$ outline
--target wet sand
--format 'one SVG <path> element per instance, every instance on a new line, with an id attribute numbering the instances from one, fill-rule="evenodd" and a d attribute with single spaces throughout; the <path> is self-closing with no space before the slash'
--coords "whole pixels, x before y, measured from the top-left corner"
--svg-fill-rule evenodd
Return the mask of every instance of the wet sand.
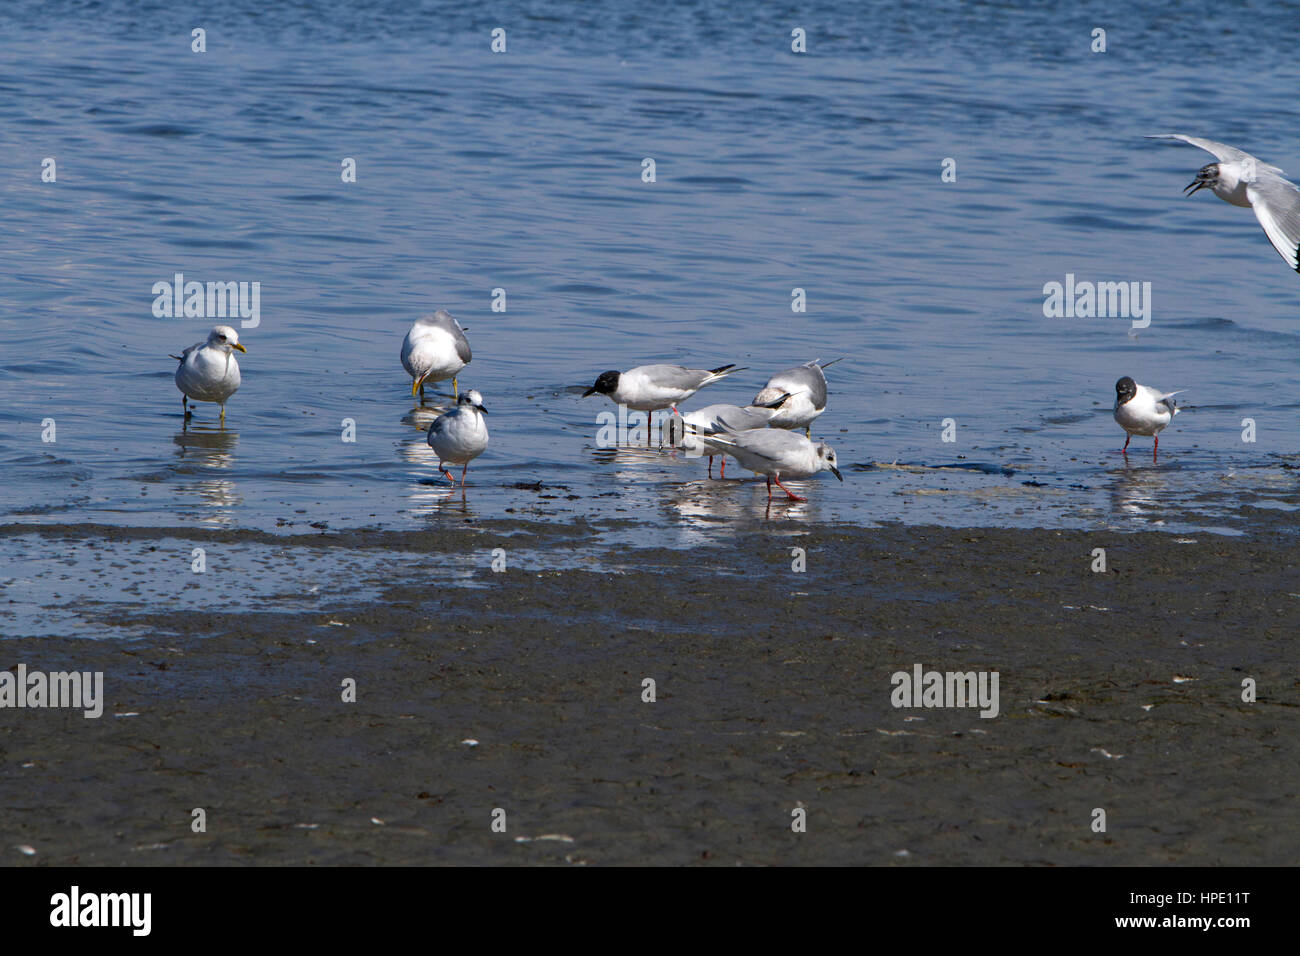
<path id="1" fill-rule="evenodd" d="M 1300 625 L 1295 539 L 1283 516 L 1245 536 L 924 528 L 836 529 L 816 526 L 745 530 L 715 547 L 591 550 L 602 528 L 505 522 L 429 531 L 293 535 L 54 526 L 0 527 L 0 540 L 32 535 L 51 549 L 155 548 L 173 542 L 310 550 L 321 563 L 370 552 L 375 559 L 313 606 L 285 612 L 224 602 L 175 614 L 155 601 L 94 603 L 108 578 L 88 578 L 78 599 L 86 619 L 141 636 L 96 640 L 97 628 L 0 642 L 0 668 L 103 670 L 107 705 L 98 721 L 60 710 L 0 710 L 0 858 L 10 865 L 255 864 L 1087 864 L 1293 864 L 1300 857 L 1297 639 Z M 890 676 L 919 664 L 934 670 L 997 670 L 1001 713 L 990 720 L 969 709 L 895 709 Z M 806 548 L 807 572 L 792 572 L 790 548 Z M 807 808 L 807 833 L 791 832 L 792 809 Z M 190 831 L 194 807 L 206 809 L 207 833 Z M 1258 702 L 1241 701 L 1243 678 L 1258 682 Z M 490 570 L 494 547 L 506 548 L 507 571 Z M 357 702 L 341 701 L 343 679 L 356 679 Z M 1090 829 L 1096 807 L 1107 811 L 1107 833 Z M 657 702 L 642 702 L 642 679 L 656 681 Z M 1107 550 L 1107 572 L 1091 571 L 1096 547 Z M 493 809 L 506 811 L 506 833 L 492 832 Z"/>

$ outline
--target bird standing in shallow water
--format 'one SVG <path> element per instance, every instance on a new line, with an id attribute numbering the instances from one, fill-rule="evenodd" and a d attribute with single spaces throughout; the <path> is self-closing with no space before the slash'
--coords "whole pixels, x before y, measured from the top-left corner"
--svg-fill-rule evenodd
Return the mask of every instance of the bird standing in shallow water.
<path id="1" fill-rule="evenodd" d="M 711 370 L 691 369 L 673 365 L 650 365 L 636 367 L 624 372 L 613 370 L 602 373 L 593 385 L 584 392 L 582 398 L 597 393 L 608 395 L 612 401 L 629 409 L 649 413 L 668 408 L 676 409 L 676 404 L 692 396 L 700 389 L 742 369 L 729 364 Z M 647 448 L 651 442 L 651 430 L 647 420 Z"/>
<path id="2" fill-rule="evenodd" d="M 224 425 L 225 403 L 241 385 L 240 369 L 232 351 L 248 352 L 239 342 L 236 330 L 229 326 L 215 326 L 205 341 L 188 347 L 178 356 L 168 356 L 180 362 L 174 377 L 178 389 L 182 391 L 182 402 L 185 420 L 192 414 L 188 406 L 188 400 L 219 403 L 220 409 L 220 421 Z"/>
<path id="3" fill-rule="evenodd" d="M 469 462 L 483 453 L 488 444 L 489 436 L 484 417 L 487 413 L 480 392 L 472 389 L 458 397 L 457 407 L 435 419 L 430 425 L 426 438 L 427 442 L 439 457 L 439 470 L 455 485 L 455 478 L 445 467 L 444 463 L 459 464 L 463 465 L 461 484 L 463 489 Z"/>
<path id="4" fill-rule="evenodd" d="M 773 480 L 787 495 L 789 500 L 802 501 L 808 500 L 793 493 L 781 483 L 781 476 L 791 479 L 806 478 L 825 470 L 831 471 L 838 480 L 844 481 L 837 467 L 836 453 L 827 443 L 815 443 L 806 437 L 783 430 L 760 428 L 700 437 L 705 444 L 734 457 L 741 466 L 766 477 L 769 502 Z"/>
<path id="5" fill-rule="evenodd" d="M 448 379 L 452 380 L 454 395 L 459 398 L 457 375 L 472 359 L 472 353 L 467 339 L 457 321 L 446 311 L 441 309 L 432 315 L 419 318 L 405 336 L 401 351 L 401 359 L 404 369 L 413 377 L 412 396 L 418 391 L 422 405 L 425 401 L 423 385 Z"/>
<path id="6" fill-rule="evenodd" d="M 1127 433 L 1125 445 L 1121 451 L 1126 455 L 1129 442 L 1133 435 L 1149 436 L 1154 437 L 1153 463 L 1158 455 L 1158 435 L 1179 411 L 1172 397 L 1180 392 L 1163 393 L 1153 388 L 1137 384 L 1131 377 L 1125 376 L 1116 382 L 1116 401 L 1113 412 L 1114 419 Z"/>
<path id="7" fill-rule="evenodd" d="M 791 396 L 784 392 L 774 400 L 765 404 L 743 407 L 727 404 L 713 404 L 681 415 L 683 430 L 679 446 L 690 456 L 705 454 L 709 459 L 709 478 L 716 450 L 705 446 L 700 436 L 765 427 L 771 421 L 781 407 Z M 721 474 L 724 479 L 726 456 L 722 455 Z"/>

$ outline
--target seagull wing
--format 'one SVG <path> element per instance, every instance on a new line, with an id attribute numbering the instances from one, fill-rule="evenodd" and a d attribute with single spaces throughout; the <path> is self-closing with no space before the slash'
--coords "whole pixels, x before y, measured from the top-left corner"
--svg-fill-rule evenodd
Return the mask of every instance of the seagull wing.
<path id="1" fill-rule="evenodd" d="M 771 377 L 753 404 L 765 404 L 779 397 L 781 392 L 796 394 L 803 392 L 808 393 L 815 408 L 824 409 L 827 399 L 827 385 L 825 376 L 817 360 L 780 372 Z"/>
<path id="2" fill-rule="evenodd" d="M 452 323 L 453 327 L 452 334 L 455 341 L 455 346 L 458 356 L 462 362 L 469 364 L 472 359 L 472 351 L 463 330 L 453 318 Z"/>
<path id="3" fill-rule="evenodd" d="M 737 447 L 759 458 L 772 463 L 778 463 L 793 451 L 797 451 L 802 442 L 806 441 L 805 437 L 784 430 L 765 428 L 759 428 L 729 433 Z"/>
<path id="4" fill-rule="evenodd" d="M 1148 386 L 1142 386 L 1150 395 L 1156 404 L 1163 404 L 1173 413 L 1177 413 L 1176 403 L 1172 401 L 1173 396 L 1184 392 L 1187 390 L 1180 390 L 1164 393 Z"/>
<path id="5" fill-rule="evenodd" d="M 657 388 L 690 391 L 699 389 L 710 377 L 712 373 L 707 370 L 692 369 L 671 365 L 649 365 L 630 370 L 628 374 L 638 372 L 650 386 Z"/>
<path id="6" fill-rule="evenodd" d="M 1275 166 L 1262 162 L 1257 158 L 1237 148 L 1217 142 L 1184 134 L 1152 134 L 1144 138 L 1172 139 L 1188 143 L 1211 153 L 1221 162 L 1237 163 L 1249 160 L 1255 164 L 1255 168 L 1259 171 L 1269 171 L 1280 174 L 1282 170 Z"/>
<path id="7" fill-rule="evenodd" d="M 178 360 L 178 362 L 183 363 L 191 353 L 202 347 L 206 343 L 202 342 L 199 342 L 183 349 L 180 355 L 169 355 L 168 357 Z"/>
<path id="8" fill-rule="evenodd" d="M 1273 246 L 1293 270 L 1300 271 L 1300 191 L 1293 183 L 1276 175 L 1266 174 L 1247 187 L 1247 196 L 1250 200 L 1256 216 Z"/>
<path id="9" fill-rule="evenodd" d="M 429 426 L 428 436 L 445 434 L 450 423 L 450 413 L 438 416 Z"/>

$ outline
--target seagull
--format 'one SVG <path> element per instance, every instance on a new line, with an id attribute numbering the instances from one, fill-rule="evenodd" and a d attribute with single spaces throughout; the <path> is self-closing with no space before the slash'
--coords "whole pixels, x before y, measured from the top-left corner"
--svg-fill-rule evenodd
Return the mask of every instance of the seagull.
<path id="1" fill-rule="evenodd" d="M 401 351 L 401 360 L 405 370 L 413 377 L 412 396 L 419 392 L 422 404 L 424 401 L 424 385 L 452 378 L 454 395 L 459 398 L 457 375 L 472 360 L 472 353 L 467 339 L 457 321 L 445 310 L 440 309 L 432 315 L 423 317 L 416 321 L 404 339 Z"/>
<path id="2" fill-rule="evenodd" d="M 810 425 L 825 409 L 827 402 L 827 384 L 823 369 L 841 360 L 837 359 L 823 365 L 814 360 L 776 374 L 754 398 L 753 405 L 762 405 L 772 401 L 784 393 L 790 393 L 791 399 L 770 422 L 770 427 L 794 430 L 804 427 L 806 436 L 810 438 Z"/>
<path id="3" fill-rule="evenodd" d="M 714 457 L 699 436 L 766 427 L 778 413 L 778 409 L 790 398 L 790 393 L 783 393 L 774 400 L 761 405 L 752 405 L 744 407 L 728 404 L 713 404 L 682 415 L 683 433 L 680 447 L 690 455 L 707 454 L 709 458 L 709 477 Z M 725 478 L 725 455 L 722 455 L 721 474 Z"/>
<path id="4" fill-rule="evenodd" d="M 426 441 L 439 457 L 439 471 L 455 485 L 454 476 L 447 470 L 444 463 L 463 464 L 461 484 L 463 489 L 469 462 L 483 453 L 488 444 L 489 436 L 484 417 L 487 413 L 481 394 L 472 388 L 463 395 L 458 395 L 458 406 L 437 418 L 430 424 Z"/>
<path id="5" fill-rule="evenodd" d="M 701 388 L 744 369 L 729 364 L 711 370 L 691 369 L 673 365 L 648 365 L 636 367 L 624 372 L 606 370 L 583 394 L 583 398 L 596 393 L 607 394 L 615 403 L 633 410 L 649 412 L 670 408 L 676 411 L 676 404 L 692 396 Z M 650 443 L 650 429 L 647 427 L 647 447 Z"/>
<path id="6" fill-rule="evenodd" d="M 1202 167 L 1193 182 L 1183 189 L 1186 195 L 1191 195 L 1203 188 L 1209 187 L 1220 198 L 1233 205 L 1252 208 L 1270 242 L 1292 270 L 1300 271 L 1300 189 L 1280 174 L 1284 171 L 1231 146 L 1182 134 L 1163 134 L 1146 137 L 1180 140 L 1210 152 L 1219 161 Z"/>
<path id="7" fill-rule="evenodd" d="M 182 392 L 182 403 L 185 419 L 193 414 L 188 407 L 188 400 L 219 403 L 221 409 L 220 420 L 224 425 L 225 403 L 241 385 L 241 374 L 232 350 L 247 353 L 246 347 L 239 343 L 237 331 L 229 326 L 215 326 L 205 342 L 197 343 L 183 350 L 180 356 L 170 355 L 180 363 L 175 373 L 175 383 Z"/>
<path id="8" fill-rule="evenodd" d="M 1113 412 L 1114 419 L 1128 434 L 1125 445 L 1121 451 L 1125 454 L 1132 435 L 1152 436 L 1155 440 L 1153 463 L 1158 455 L 1158 435 L 1179 411 L 1172 397 L 1186 390 L 1164 393 L 1153 388 L 1137 384 L 1131 377 L 1126 376 L 1119 379 L 1116 384 L 1116 401 Z"/>
<path id="9" fill-rule="evenodd" d="M 834 450 L 824 442 L 813 443 L 809 438 L 786 431 L 769 428 L 758 428 L 701 437 L 705 444 L 733 457 L 746 469 L 766 476 L 769 502 L 771 498 L 773 480 L 788 495 L 788 500 L 799 501 L 808 500 L 793 493 L 781 483 L 781 476 L 794 479 L 810 477 L 824 470 L 829 470 L 842 482 Z"/>

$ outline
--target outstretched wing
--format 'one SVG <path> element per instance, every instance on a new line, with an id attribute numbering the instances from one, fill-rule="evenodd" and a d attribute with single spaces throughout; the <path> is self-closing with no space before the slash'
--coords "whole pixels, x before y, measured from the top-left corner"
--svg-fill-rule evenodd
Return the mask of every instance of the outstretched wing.
<path id="1" fill-rule="evenodd" d="M 1239 149 L 1222 143 L 1184 134 L 1151 134 L 1144 138 L 1172 139 L 1185 142 L 1209 152 L 1221 162 L 1243 162 L 1248 160 L 1254 163 L 1257 171 L 1271 171 L 1280 175 L 1284 171 L 1277 167 L 1264 163 L 1255 157 Z"/>
<path id="2" fill-rule="evenodd" d="M 1300 271 L 1300 189 L 1287 180 L 1275 175 L 1265 175 L 1247 187 L 1247 195 L 1251 202 L 1253 210 L 1271 243 L 1291 269 Z"/>

